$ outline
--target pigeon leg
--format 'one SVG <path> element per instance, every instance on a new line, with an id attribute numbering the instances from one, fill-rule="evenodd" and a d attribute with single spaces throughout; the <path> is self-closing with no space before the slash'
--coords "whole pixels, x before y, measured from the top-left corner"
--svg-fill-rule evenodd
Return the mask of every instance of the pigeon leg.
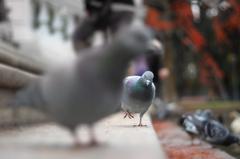
<path id="1" fill-rule="evenodd" d="M 127 110 L 128 116 L 130 119 L 135 117 L 128 111 Z"/>
<path id="2" fill-rule="evenodd" d="M 141 127 L 146 126 L 148 125 L 143 125 L 142 122 L 142 118 L 144 113 L 140 113 L 140 121 L 138 125 L 136 126 Z"/>
<path id="3" fill-rule="evenodd" d="M 70 132 L 71 132 L 73 136 L 74 146 L 75 148 L 79 148 L 84 146 L 80 141 L 78 137 L 77 131 L 75 127 L 74 128 L 70 128 Z"/>
<path id="4" fill-rule="evenodd" d="M 190 141 L 189 145 L 192 146 L 194 145 L 194 141 L 192 140 L 194 140 L 194 136 L 191 134 L 189 134 L 190 140 Z"/>
<path id="5" fill-rule="evenodd" d="M 90 138 L 89 147 L 94 147 L 99 145 L 98 141 L 97 141 L 94 129 L 94 126 L 92 125 L 90 126 L 89 127 L 89 132 Z"/>
<path id="6" fill-rule="evenodd" d="M 135 117 L 128 111 L 126 111 L 125 114 L 124 118 L 129 117 L 127 118 L 131 119 Z"/>
<path id="7" fill-rule="evenodd" d="M 192 145 L 196 145 L 197 146 L 201 145 L 201 140 L 199 139 L 194 138 L 193 140 L 192 138 Z"/>
<path id="8" fill-rule="evenodd" d="M 124 119 L 129 115 L 127 114 L 129 113 L 125 112 Z"/>

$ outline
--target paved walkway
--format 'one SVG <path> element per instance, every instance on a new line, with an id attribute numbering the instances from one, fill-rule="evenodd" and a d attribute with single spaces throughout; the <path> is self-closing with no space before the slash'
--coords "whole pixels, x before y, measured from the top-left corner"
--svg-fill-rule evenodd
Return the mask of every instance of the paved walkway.
<path id="1" fill-rule="evenodd" d="M 149 126 L 145 127 L 133 127 L 133 125 L 138 123 L 137 115 L 134 120 L 127 119 L 123 119 L 123 114 L 117 114 L 97 124 L 96 129 L 97 138 L 100 142 L 100 146 L 93 148 L 86 148 L 78 149 L 72 147 L 73 141 L 71 136 L 68 131 L 54 124 L 47 124 L 26 128 L 21 128 L 17 131 L 5 131 L 0 133 L 0 158 L 3 159 L 51 159 L 72 159 L 79 158 L 83 159 L 87 158 L 96 159 L 146 159 L 165 159 L 164 154 L 150 121 L 149 117 L 146 115 L 142 121 Z M 88 137 L 87 128 L 79 128 L 79 137 L 87 143 Z"/>

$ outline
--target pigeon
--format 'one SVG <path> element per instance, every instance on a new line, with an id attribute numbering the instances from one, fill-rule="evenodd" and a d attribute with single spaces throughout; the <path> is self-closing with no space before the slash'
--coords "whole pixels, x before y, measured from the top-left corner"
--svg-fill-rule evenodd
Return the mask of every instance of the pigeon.
<path id="1" fill-rule="evenodd" d="M 186 113 L 182 115 L 179 121 L 179 123 L 183 128 L 189 135 L 191 139 L 191 143 L 192 145 L 197 144 L 194 141 L 195 138 L 199 136 L 201 136 L 201 134 L 200 134 L 202 130 L 201 130 L 205 121 L 206 120 L 199 120 L 199 118 L 195 118 L 197 117 L 193 115 L 195 114 Z M 197 143 L 200 144 L 200 142 Z"/>
<path id="2" fill-rule="evenodd" d="M 239 111 L 235 110 L 231 112 L 230 112 L 229 116 L 232 121 L 231 122 L 230 127 L 232 131 L 236 134 L 240 135 L 240 115 Z"/>
<path id="3" fill-rule="evenodd" d="M 122 105 L 121 105 L 123 110 L 125 111 L 125 115 L 124 118 L 129 117 L 130 119 L 134 116 L 130 113 L 140 113 L 140 121 L 138 125 L 139 127 L 144 126 L 142 123 L 142 118 L 144 114 L 148 109 L 151 105 L 155 96 L 155 86 L 153 82 L 154 74 L 150 71 L 146 71 L 141 75 L 143 76 L 129 76 L 124 79 L 123 85 Z"/>
<path id="4" fill-rule="evenodd" d="M 236 136 L 230 132 L 228 128 L 224 127 L 221 123 L 215 120 L 209 120 L 204 126 L 204 132 L 203 130 L 202 135 L 206 141 L 210 143 L 215 145 L 219 145 L 228 146 L 234 144 L 240 144 L 240 140 L 239 137 Z"/>
<path id="5" fill-rule="evenodd" d="M 212 144 L 218 145 L 222 145 L 227 146 L 236 143 L 240 143 L 238 137 L 230 133 L 230 131 L 225 127 L 223 125 L 213 114 L 211 110 L 207 109 L 208 110 L 198 110 L 195 112 L 191 114 L 187 113 L 182 116 L 180 120 L 180 125 L 183 126 L 184 130 L 188 133 L 189 133 L 191 137 L 198 136 L 202 139 Z"/>
<path id="6" fill-rule="evenodd" d="M 181 118 L 180 117 L 180 122 L 179 122 L 181 126 L 183 126 L 186 131 L 190 133 L 199 134 L 199 130 L 200 132 L 203 126 L 207 121 L 212 119 L 214 120 L 216 119 L 213 113 L 210 109 L 200 110 L 201 109 L 197 110 L 193 113 L 187 113 L 183 114 Z M 196 127 L 197 132 L 196 130 L 195 132 L 195 128 L 192 127 Z M 194 130 L 192 130 L 192 128 L 194 129 Z"/>
<path id="7" fill-rule="evenodd" d="M 82 143 L 77 140 L 76 130 L 78 125 L 85 124 L 89 126 L 90 134 L 94 134 L 93 131 L 94 123 L 116 112 L 116 110 L 120 108 L 122 89 L 122 82 L 124 78 L 130 61 L 134 58 L 142 54 L 146 53 L 153 38 L 153 35 L 151 30 L 143 24 L 133 24 L 128 27 L 123 28 L 118 34 L 112 42 L 100 47 L 80 50 L 86 52 L 81 55 L 53 68 L 23 89 L 17 92 L 15 98 L 8 104 L 14 107 L 25 106 L 40 110 L 57 123 L 71 131 L 77 145 Z M 97 143 L 92 135 L 89 143 Z"/>
<path id="8" fill-rule="evenodd" d="M 202 120 L 213 119 L 215 118 L 213 112 L 209 109 L 207 109 L 203 110 L 200 109 L 196 110 L 194 114 L 196 114 L 194 115 L 200 118 L 202 118 Z"/>
<path id="9" fill-rule="evenodd" d="M 168 118 L 176 116 L 179 116 L 182 110 L 181 109 L 178 104 L 174 102 L 170 102 L 168 103 L 162 100 L 158 97 L 153 101 L 153 105 L 155 109 L 155 111 L 154 115 L 155 115 L 157 119 L 162 120 L 168 119 Z"/>
<path id="10" fill-rule="evenodd" d="M 208 120 L 213 119 L 215 119 L 213 114 L 211 110 L 207 109 L 205 110 L 197 110 L 193 113 L 186 113 L 182 115 L 179 121 L 180 124 L 184 129 L 190 136 L 192 140 L 192 145 L 194 142 L 194 138 L 197 137 L 203 138 L 202 135 L 203 130 L 204 126 Z"/>
<path id="11" fill-rule="evenodd" d="M 183 114 L 179 120 L 179 124 L 184 128 L 184 130 L 192 136 L 193 135 L 199 135 L 199 133 L 198 128 L 196 124 L 196 120 L 192 114 L 184 114 L 184 116 Z"/>
<path id="12" fill-rule="evenodd" d="M 206 121 L 213 118 L 213 115 L 211 111 L 209 110 L 198 110 L 193 113 L 186 113 L 182 115 L 179 121 L 180 125 L 184 127 L 183 128 L 189 133 L 192 134 L 199 135 L 202 128 Z"/>

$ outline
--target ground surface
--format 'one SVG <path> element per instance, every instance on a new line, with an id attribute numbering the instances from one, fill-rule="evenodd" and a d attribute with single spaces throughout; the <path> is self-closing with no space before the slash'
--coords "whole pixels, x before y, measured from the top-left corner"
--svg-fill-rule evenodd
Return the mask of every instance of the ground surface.
<path id="1" fill-rule="evenodd" d="M 73 139 L 69 132 L 55 124 L 46 124 L 35 126 L 18 128 L 18 130 L 0 131 L 0 158 L 4 159 L 72 159 L 78 158 L 85 159 L 83 158 L 100 159 L 131 159 L 147 159 L 145 158 L 154 159 L 165 159 L 163 151 L 158 141 L 148 115 L 144 116 L 143 123 L 149 125 L 146 127 L 134 127 L 133 124 L 138 124 L 138 120 L 137 115 L 133 120 L 127 119 L 123 119 L 124 114 L 117 114 L 101 122 L 96 125 L 96 136 L 101 145 L 97 147 L 79 148 L 73 147 Z M 82 127 L 78 132 L 79 139 L 86 143 L 88 140 L 88 129 Z"/>

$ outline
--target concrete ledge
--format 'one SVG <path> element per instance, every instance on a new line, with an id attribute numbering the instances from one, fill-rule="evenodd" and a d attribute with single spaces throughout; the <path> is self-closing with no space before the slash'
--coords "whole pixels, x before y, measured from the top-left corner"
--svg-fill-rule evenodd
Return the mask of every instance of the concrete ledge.
<path id="1" fill-rule="evenodd" d="M 47 120 L 47 118 L 41 113 L 37 111 L 33 110 L 29 108 L 23 108 L 16 110 L 13 109 L 8 106 L 8 103 L 15 94 L 15 91 L 17 90 L 10 89 L 6 89 L 0 88 L 0 131 L 2 131 L 11 127 L 16 127 L 16 125 L 30 125 L 38 123 L 46 122 Z"/>
<path id="2" fill-rule="evenodd" d="M 36 74 L 39 74 L 43 72 L 45 66 L 44 65 L 43 61 L 35 59 L 29 56 L 25 55 L 21 53 L 16 49 L 11 47 L 6 44 L 5 44 L 0 41 L 0 63 L 1 63 L 14 67 Z"/>
<path id="3" fill-rule="evenodd" d="M 15 91 L 10 89 L 4 89 L 0 88 L 0 108 L 2 108 L 6 106 L 7 104 L 7 103 L 12 96 L 13 98 L 13 96 L 15 93 Z M 1 110 L 0 112 L 1 114 Z"/>
<path id="4" fill-rule="evenodd" d="M 20 128 L 20 131 L 7 131 L 0 133 L 0 158 L 3 159 L 43 159 L 72 159 L 79 158 L 83 159 L 87 158 L 94 159 L 159 159 L 165 159 L 165 155 L 159 143 L 151 123 L 148 114 L 143 118 L 143 122 L 149 126 L 140 128 L 131 126 L 139 121 L 137 117 L 135 120 L 123 119 L 123 114 L 116 114 L 100 122 L 95 126 L 97 138 L 101 144 L 99 147 L 78 149 L 72 147 L 73 140 L 69 132 L 66 130 L 54 124 L 48 124 L 26 128 Z M 79 129 L 79 136 L 82 140 L 87 141 L 88 136 L 86 128 Z"/>
<path id="5" fill-rule="evenodd" d="M 0 88 L 18 89 L 21 88 L 27 84 L 32 80 L 37 78 L 37 76 L 28 72 L 15 68 L 7 66 L 7 65 L 0 64 Z"/>

